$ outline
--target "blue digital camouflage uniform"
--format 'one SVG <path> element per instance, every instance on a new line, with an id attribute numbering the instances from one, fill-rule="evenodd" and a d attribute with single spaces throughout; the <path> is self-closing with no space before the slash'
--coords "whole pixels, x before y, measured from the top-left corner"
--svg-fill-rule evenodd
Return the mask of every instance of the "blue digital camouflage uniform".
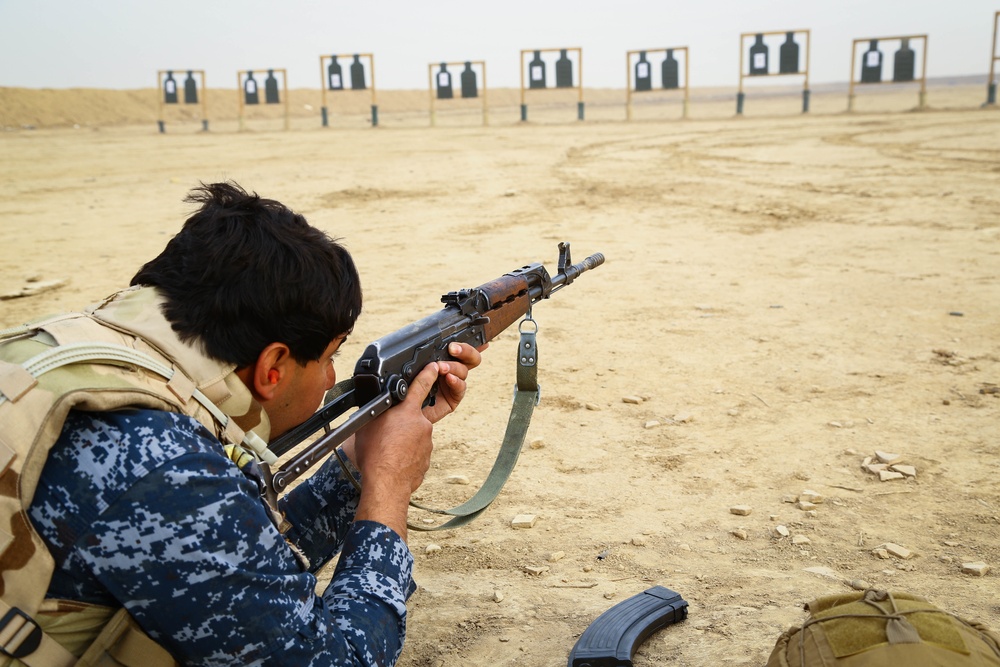
<path id="1" fill-rule="evenodd" d="M 45 467 L 29 514 L 56 560 L 56 570 L 47 597 L 71 599 L 116 607 L 124 605 L 143 629 L 185 665 L 393 665 L 399 656 L 405 631 L 406 600 L 413 590 L 411 555 L 404 541 L 384 524 L 352 521 L 359 497 L 335 457 L 283 498 L 280 507 L 293 527 L 285 535 L 312 563 L 307 572 L 271 521 L 255 484 L 226 457 L 219 442 L 198 422 L 186 416 L 151 409 L 101 413 L 71 412 Z M 333 579 L 322 595 L 315 594 L 316 571 L 342 549 Z"/>

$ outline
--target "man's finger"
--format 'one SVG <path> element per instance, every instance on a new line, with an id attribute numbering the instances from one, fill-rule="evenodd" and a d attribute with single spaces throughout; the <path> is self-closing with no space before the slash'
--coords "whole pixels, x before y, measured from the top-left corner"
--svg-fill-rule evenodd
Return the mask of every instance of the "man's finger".
<path id="1" fill-rule="evenodd" d="M 417 376 L 415 376 L 409 387 L 405 400 L 405 402 L 416 402 L 417 406 L 421 406 L 428 396 L 437 381 L 439 374 L 439 367 L 437 362 L 431 362 L 425 366 Z"/>
<path id="2" fill-rule="evenodd" d="M 449 353 L 458 361 L 462 363 L 471 369 L 477 367 L 481 362 L 481 357 L 480 350 L 485 349 L 485 345 L 479 349 L 475 348 L 468 344 L 454 342 L 449 345 Z"/>

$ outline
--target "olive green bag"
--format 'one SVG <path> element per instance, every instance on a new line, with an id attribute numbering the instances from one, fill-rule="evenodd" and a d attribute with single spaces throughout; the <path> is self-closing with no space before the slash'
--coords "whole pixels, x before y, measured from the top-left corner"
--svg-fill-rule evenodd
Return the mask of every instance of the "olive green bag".
<path id="1" fill-rule="evenodd" d="M 765 667 L 880 667 L 900 665 L 907 667 L 1000 667 L 1000 636 L 978 623 L 967 621 L 932 604 L 920 597 L 904 593 L 869 589 L 865 592 L 822 597 L 805 605 L 809 616 L 801 627 L 793 627 L 780 636 Z"/>

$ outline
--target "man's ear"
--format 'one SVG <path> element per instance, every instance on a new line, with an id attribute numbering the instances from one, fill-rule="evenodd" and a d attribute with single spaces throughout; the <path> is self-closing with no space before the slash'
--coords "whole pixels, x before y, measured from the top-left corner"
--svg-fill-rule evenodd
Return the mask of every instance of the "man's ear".
<path id="1" fill-rule="evenodd" d="M 262 403 L 272 400 L 279 385 L 288 376 L 288 362 L 292 360 L 289 348 L 283 343 L 271 343 L 262 350 L 254 364 L 237 370 L 237 374 L 250 390 L 256 399 Z"/>

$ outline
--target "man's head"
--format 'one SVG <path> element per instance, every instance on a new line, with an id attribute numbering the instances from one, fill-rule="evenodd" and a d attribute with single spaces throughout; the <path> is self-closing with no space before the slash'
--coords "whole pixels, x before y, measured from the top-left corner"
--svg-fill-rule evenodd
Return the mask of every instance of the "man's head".
<path id="1" fill-rule="evenodd" d="M 362 297 L 358 274 L 351 256 L 341 245 L 279 202 L 250 194 L 234 183 L 213 183 L 194 189 L 185 200 L 201 205 L 158 257 L 143 265 L 130 284 L 156 286 L 166 297 L 165 315 L 182 339 L 200 341 L 209 356 L 244 367 L 254 364 L 262 350 L 273 341 L 286 344 L 293 358 L 301 364 L 319 359 L 334 338 L 349 333 L 361 311 Z"/>

